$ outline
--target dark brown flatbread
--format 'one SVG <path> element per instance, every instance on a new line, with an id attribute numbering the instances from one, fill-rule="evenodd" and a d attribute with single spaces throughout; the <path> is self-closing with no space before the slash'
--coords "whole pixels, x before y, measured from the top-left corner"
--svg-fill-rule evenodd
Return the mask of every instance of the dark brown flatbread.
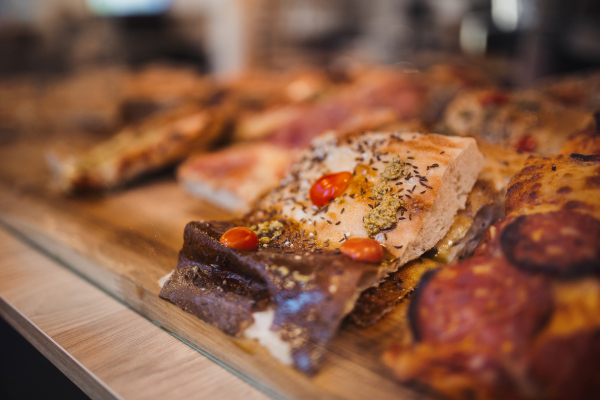
<path id="1" fill-rule="evenodd" d="M 160 297 L 171 302 L 231 335 L 240 335 L 252 322 L 252 312 L 263 310 L 270 306 L 275 307 L 274 329 L 279 330 L 281 339 L 290 343 L 294 365 L 303 372 L 310 374 L 316 371 L 325 354 L 328 343 L 336 333 L 349 305 L 353 304 L 356 291 L 363 279 L 376 274 L 378 265 L 355 261 L 335 251 L 308 251 L 292 252 L 290 248 L 302 249 L 301 236 L 291 235 L 289 226 L 283 229 L 288 232 L 278 239 L 278 243 L 290 242 L 295 245 L 279 248 L 277 242 L 253 252 L 238 251 L 222 245 L 218 240 L 224 232 L 237 225 L 231 222 L 191 222 L 186 227 L 184 235 L 184 245 L 180 253 L 178 267 L 160 293 Z"/>

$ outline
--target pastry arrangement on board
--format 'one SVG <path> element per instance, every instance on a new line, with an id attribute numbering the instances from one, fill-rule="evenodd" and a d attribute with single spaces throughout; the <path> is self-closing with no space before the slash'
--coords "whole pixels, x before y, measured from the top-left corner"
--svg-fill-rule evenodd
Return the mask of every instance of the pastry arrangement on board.
<path id="1" fill-rule="evenodd" d="M 340 71 L 306 69 L 283 73 L 250 73 L 219 81 L 209 77 L 150 72 L 131 78 L 122 108 L 125 117 L 114 136 L 84 152 L 68 155 L 49 152 L 47 159 L 57 188 L 69 195 L 127 189 L 129 181 L 174 165 L 181 190 L 232 212 L 231 221 L 194 221 L 187 224 L 176 268 L 161 281 L 161 297 L 231 336 L 255 339 L 282 363 L 313 376 L 327 360 L 328 346 L 344 322 L 364 327 L 373 326 L 403 301 L 408 301 L 408 338 L 382 354 L 382 361 L 399 382 L 436 395 L 461 399 L 531 399 L 598 398 L 600 394 L 600 125 L 598 74 L 548 79 L 533 87 L 507 90 L 475 67 L 438 65 L 422 71 L 368 65 Z"/>

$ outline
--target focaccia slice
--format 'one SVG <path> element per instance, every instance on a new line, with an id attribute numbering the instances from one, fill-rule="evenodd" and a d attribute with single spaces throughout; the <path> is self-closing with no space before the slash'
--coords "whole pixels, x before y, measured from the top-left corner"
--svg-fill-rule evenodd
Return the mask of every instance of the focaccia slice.
<path id="1" fill-rule="evenodd" d="M 258 198 L 277 185 L 282 178 L 286 175 L 296 155 L 295 150 L 263 143 L 242 144 L 215 152 L 199 154 L 190 158 L 177 169 L 177 179 L 186 191 L 197 197 L 213 203 L 235 214 L 243 214 L 249 211 Z"/>
<path id="2" fill-rule="evenodd" d="M 446 137 L 434 134 L 402 133 L 395 134 L 375 132 L 338 137 L 331 133 L 323 135 L 313 142 L 312 148 L 303 154 L 279 187 L 260 200 L 250 217 L 258 220 L 266 218 L 286 218 L 296 221 L 305 232 L 314 232 L 314 240 L 319 245 L 334 249 L 350 237 L 373 237 L 388 249 L 401 265 L 416 258 L 434 246 L 447 233 L 457 211 L 465 207 L 466 200 L 483 166 L 483 158 L 477 149 L 477 143 L 471 138 Z M 324 175 L 344 171 L 353 172 L 353 178 L 344 192 L 334 201 L 321 208 L 312 205 L 309 194 L 311 186 Z"/>
<path id="3" fill-rule="evenodd" d="M 64 158 L 58 157 L 51 152 L 46 159 L 55 176 L 56 182 L 60 190 L 70 193 L 104 190 L 120 186 L 143 174 L 168 166 L 187 157 L 194 152 L 206 148 L 218 138 L 223 125 L 222 115 L 216 110 L 185 107 L 150 119 L 142 123 L 126 127 L 109 140 L 93 147 L 85 153 Z"/>

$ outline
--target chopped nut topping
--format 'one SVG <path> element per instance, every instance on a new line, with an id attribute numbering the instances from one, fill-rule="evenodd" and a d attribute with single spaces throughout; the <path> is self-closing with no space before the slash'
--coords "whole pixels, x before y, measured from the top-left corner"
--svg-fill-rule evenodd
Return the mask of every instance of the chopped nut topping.
<path id="1" fill-rule="evenodd" d="M 285 226 L 280 222 L 275 220 L 273 221 L 268 221 L 254 225 L 253 225 L 248 228 L 254 231 L 258 236 L 265 235 L 259 238 L 259 242 L 265 246 L 272 241 L 273 241 L 283 234 L 280 230 Z M 265 236 L 273 232 L 274 232 L 272 237 Z"/>
<path id="2" fill-rule="evenodd" d="M 375 186 L 372 190 L 373 195 L 373 199 L 379 200 L 383 199 L 385 195 L 390 194 L 390 193 L 392 189 L 390 186 L 384 185 Z"/>
<path id="3" fill-rule="evenodd" d="M 400 178 L 406 174 L 406 164 L 401 160 L 399 156 L 394 156 L 392 162 L 386 166 L 385 170 L 380 174 L 381 179 L 384 181 L 394 180 Z"/>
<path id="4" fill-rule="evenodd" d="M 257 224 L 259 225 L 257 226 L 254 225 L 249 228 L 252 230 L 258 235 L 262 235 L 271 233 L 273 231 L 281 229 L 284 225 L 280 222 L 276 220 L 274 221 L 268 221 L 261 223 Z"/>
<path id="5" fill-rule="evenodd" d="M 364 226 L 369 236 L 374 236 L 380 232 L 394 227 L 396 223 L 396 216 L 398 209 L 402 207 L 404 204 L 402 200 L 389 194 L 384 194 L 379 205 L 367 213 L 364 218 Z"/>

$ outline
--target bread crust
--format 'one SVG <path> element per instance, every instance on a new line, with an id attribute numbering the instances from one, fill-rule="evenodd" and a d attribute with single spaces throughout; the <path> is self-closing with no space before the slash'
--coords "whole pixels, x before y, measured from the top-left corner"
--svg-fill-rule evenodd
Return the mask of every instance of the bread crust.
<path id="1" fill-rule="evenodd" d="M 506 215 L 518 215 L 567 209 L 590 214 L 600 219 L 600 204 L 598 200 L 600 196 L 600 156 L 581 156 L 575 155 L 554 155 L 546 157 L 532 157 L 527 160 L 524 167 L 515 177 L 508 188 L 506 208 Z"/>
<path id="2" fill-rule="evenodd" d="M 66 193 L 75 193 L 106 190 L 118 187 L 145 173 L 165 167 L 183 159 L 194 152 L 206 148 L 218 138 L 224 124 L 223 115 L 215 110 L 186 107 L 162 115 L 153 117 L 142 123 L 128 126 L 107 141 L 97 145 L 87 152 L 64 159 L 60 159 L 51 155 L 47 158 L 54 173 L 59 188 Z"/>

